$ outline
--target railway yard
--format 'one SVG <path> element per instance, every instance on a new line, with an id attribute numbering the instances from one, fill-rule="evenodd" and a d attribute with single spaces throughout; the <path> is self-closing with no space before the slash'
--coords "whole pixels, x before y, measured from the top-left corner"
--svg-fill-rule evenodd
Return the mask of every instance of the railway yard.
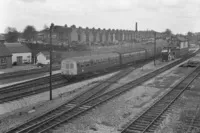
<path id="1" fill-rule="evenodd" d="M 55 0 L 18 0 L 14 1 L 8 0 L 0 1 L 2 22 L 0 30 L 0 133 L 200 133 L 200 24 L 199 12 L 200 1 L 196 0 L 158 0 L 154 1 L 134 0 L 60 0 L 55 2 Z"/>
<path id="2" fill-rule="evenodd" d="M 45 132 L 62 133 L 125 133 L 154 132 L 158 133 L 195 132 L 200 132 L 200 100 L 199 96 L 200 92 L 199 88 L 200 66 L 200 56 L 199 51 L 192 51 L 189 55 L 167 62 L 163 62 L 158 57 L 154 63 L 151 59 L 144 61 L 140 61 L 129 64 L 123 67 L 117 67 L 105 70 L 100 73 L 85 75 L 84 78 L 78 78 L 75 80 L 68 80 L 62 76 L 60 70 L 54 71 L 54 75 L 52 76 L 53 100 L 49 102 L 49 78 L 46 73 L 40 75 L 36 75 L 25 81 L 23 75 L 21 80 L 9 79 L 0 80 L 0 132 L 5 133 L 41 133 Z M 198 62 L 193 66 L 181 65 L 189 62 Z"/>

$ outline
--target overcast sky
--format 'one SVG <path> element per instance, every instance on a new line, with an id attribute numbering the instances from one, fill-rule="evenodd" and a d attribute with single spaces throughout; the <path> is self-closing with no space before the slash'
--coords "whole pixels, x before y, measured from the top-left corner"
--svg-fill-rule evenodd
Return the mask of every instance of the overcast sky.
<path id="1" fill-rule="evenodd" d="M 200 0 L 0 0 L 0 33 L 4 33 L 6 26 L 16 27 L 18 31 L 23 31 L 26 25 L 34 25 L 37 30 L 41 30 L 45 24 L 49 26 L 52 21 L 56 25 L 62 25 L 66 24 L 70 26 L 74 24 L 77 26 L 93 28 L 92 27 L 98 28 L 125 29 L 131 30 L 135 29 L 135 22 L 138 22 L 139 30 L 143 30 L 152 29 L 158 31 L 163 31 L 167 28 L 171 29 L 175 33 L 185 33 L 189 31 L 196 32 L 200 31 Z"/>

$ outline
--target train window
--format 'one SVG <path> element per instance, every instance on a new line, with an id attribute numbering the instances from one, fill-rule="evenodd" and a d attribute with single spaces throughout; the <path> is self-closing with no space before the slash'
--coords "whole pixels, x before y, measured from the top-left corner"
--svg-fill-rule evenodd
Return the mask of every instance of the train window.
<path id="1" fill-rule="evenodd" d="M 72 62 L 70 65 L 71 70 L 72 69 L 74 68 L 74 64 Z"/>
<path id="2" fill-rule="evenodd" d="M 66 69 L 69 69 L 69 64 L 66 64 Z"/>

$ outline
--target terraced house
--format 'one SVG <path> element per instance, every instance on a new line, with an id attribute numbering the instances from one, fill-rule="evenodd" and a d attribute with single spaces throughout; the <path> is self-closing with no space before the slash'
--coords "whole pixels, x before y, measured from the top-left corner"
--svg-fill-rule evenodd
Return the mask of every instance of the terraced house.
<path id="1" fill-rule="evenodd" d="M 119 42 L 126 41 L 130 42 L 131 41 L 139 41 L 147 39 L 147 40 L 154 37 L 153 35 L 154 31 L 141 31 L 127 30 L 111 29 L 105 30 L 107 29 L 103 29 L 97 28 L 99 29 L 91 28 L 87 28 L 89 27 L 84 28 L 80 27 L 75 27 L 77 26 L 73 25 L 70 27 L 66 26 L 68 25 L 63 26 L 59 26 L 57 25 L 55 26 L 54 27 L 52 37 L 53 41 L 53 45 L 67 45 L 71 44 L 73 45 L 74 43 L 86 45 L 111 45 L 116 44 Z M 39 32 L 38 35 L 38 40 L 40 40 L 44 42 L 49 43 L 50 38 L 49 37 L 49 29 L 45 29 L 45 30 Z"/>

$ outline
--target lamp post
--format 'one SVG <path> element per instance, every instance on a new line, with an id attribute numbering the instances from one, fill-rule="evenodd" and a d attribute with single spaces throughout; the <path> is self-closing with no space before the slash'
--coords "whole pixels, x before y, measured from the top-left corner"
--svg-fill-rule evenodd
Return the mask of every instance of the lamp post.
<path id="1" fill-rule="evenodd" d="M 154 66 L 156 66 L 156 32 L 154 32 Z"/>
<path id="2" fill-rule="evenodd" d="M 50 30 L 50 80 L 49 78 L 50 86 L 50 100 L 52 100 L 52 32 L 54 25 L 55 24 L 51 23 Z"/>

